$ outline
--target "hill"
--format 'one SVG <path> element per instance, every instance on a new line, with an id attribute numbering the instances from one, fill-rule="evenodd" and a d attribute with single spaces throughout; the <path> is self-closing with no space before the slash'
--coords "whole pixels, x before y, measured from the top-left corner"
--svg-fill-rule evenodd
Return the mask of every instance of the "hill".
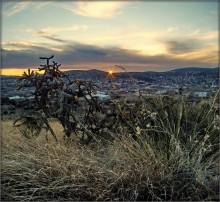
<path id="1" fill-rule="evenodd" d="M 188 67 L 184 68 L 176 69 L 172 70 L 163 72 L 145 71 L 147 72 L 128 72 L 130 73 L 122 72 L 114 73 L 114 77 L 117 78 L 126 78 L 131 76 L 136 79 L 151 80 L 153 76 L 154 77 L 165 76 L 165 77 L 174 76 L 198 75 L 199 76 L 214 76 L 218 77 L 219 75 L 219 68 L 209 68 L 191 67 Z M 104 79 L 108 76 L 108 72 L 103 71 L 95 69 L 90 69 L 92 70 L 74 70 L 66 71 L 65 74 L 67 74 L 70 78 L 85 79 L 100 80 Z"/>
<path id="2" fill-rule="evenodd" d="M 105 78 L 108 74 L 109 73 L 99 70 L 95 69 L 91 69 L 89 70 L 75 70 L 65 71 L 65 74 L 69 76 L 70 79 L 85 79 L 100 80 Z"/>

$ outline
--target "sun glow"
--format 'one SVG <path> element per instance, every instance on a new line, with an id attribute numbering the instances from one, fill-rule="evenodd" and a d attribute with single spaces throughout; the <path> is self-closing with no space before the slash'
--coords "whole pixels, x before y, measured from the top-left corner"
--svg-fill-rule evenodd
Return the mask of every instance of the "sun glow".
<path id="1" fill-rule="evenodd" d="M 20 68 L 22 69 L 16 68 L 4 68 L 0 70 L 0 75 L 13 76 L 23 76 L 21 75 L 25 72 L 27 72 L 28 68 Z M 38 71 L 38 69 L 34 68 L 29 68 L 34 71 Z"/>
<path id="2" fill-rule="evenodd" d="M 110 69 L 108 73 L 110 74 L 108 75 L 110 75 L 114 74 L 113 73 L 112 69 L 111 71 Z"/>

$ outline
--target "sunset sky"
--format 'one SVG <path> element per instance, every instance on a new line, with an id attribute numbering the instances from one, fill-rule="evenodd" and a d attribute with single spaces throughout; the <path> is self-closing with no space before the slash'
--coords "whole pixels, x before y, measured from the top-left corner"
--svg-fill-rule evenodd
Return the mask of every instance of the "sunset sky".
<path id="1" fill-rule="evenodd" d="M 219 36 L 218 19 L 218 1 L 198 1 L 194 2 L 186 1 L 164 1 L 76 1 L 19 1 L 17 4 L 16 1 L 2 2 L 2 74 L 18 74 L 25 69 L 30 68 L 37 68 L 44 62 L 39 60 L 39 56 L 48 56 L 55 55 L 54 61 L 62 64 L 61 69 L 97 69 L 106 70 L 111 69 L 120 71 L 113 66 L 120 65 L 126 67 L 128 71 L 164 71 L 177 68 L 186 67 L 218 67 Z"/>

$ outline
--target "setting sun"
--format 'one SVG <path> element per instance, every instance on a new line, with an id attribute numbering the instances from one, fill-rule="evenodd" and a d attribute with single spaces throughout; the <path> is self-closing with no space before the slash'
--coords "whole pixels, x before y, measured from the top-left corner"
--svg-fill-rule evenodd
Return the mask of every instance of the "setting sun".
<path id="1" fill-rule="evenodd" d="M 109 70 L 109 75 L 112 75 L 113 73 L 113 71 L 111 70 Z"/>

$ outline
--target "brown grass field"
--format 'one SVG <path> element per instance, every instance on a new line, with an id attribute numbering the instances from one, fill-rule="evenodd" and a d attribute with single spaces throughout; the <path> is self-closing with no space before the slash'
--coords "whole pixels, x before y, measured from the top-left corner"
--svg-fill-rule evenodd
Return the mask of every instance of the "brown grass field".
<path id="1" fill-rule="evenodd" d="M 126 130 L 122 131 L 119 138 L 115 138 L 113 141 L 105 143 L 99 142 L 94 142 L 86 146 L 79 145 L 75 141 L 68 143 L 63 140 L 63 130 L 58 122 L 55 121 L 50 123 L 56 134 L 59 140 L 57 144 L 50 134 L 48 143 L 45 138 L 45 131 L 43 130 L 38 138 L 27 139 L 21 135 L 21 131 L 17 128 L 12 127 L 13 120 L 9 118 L 2 118 L 1 127 L 1 148 L 2 152 L 1 157 L 1 201 L 27 201 L 66 200 L 70 201 L 83 200 L 143 200 L 147 201 L 152 200 L 170 200 L 175 201 L 184 200 L 191 201 L 210 200 L 219 200 L 219 130 L 215 113 L 207 108 L 205 112 L 204 106 L 198 106 L 194 111 L 188 108 L 185 111 L 177 112 L 180 108 L 173 112 L 178 114 L 176 122 L 171 116 L 168 120 L 162 111 L 159 115 L 158 121 L 156 126 L 160 138 L 156 140 L 152 137 L 153 133 L 149 130 L 143 130 L 135 142 L 130 136 L 126 134 Z M 184 116 L 190 118 L 191 114 L 198 125 L 194 124 L 191 129 L 186 129 L 190 136 L 187 140 L 182 141 L 176 131 L 180 132 L 186 130 L 180 123 L 177 130 L 172 130 L 172 123 L 176 126 L 180 119 L 185 119 Z M 198 129 L 206 128 L 205 132 L 201 139 L 196 139 L 195 134 Z"/>

